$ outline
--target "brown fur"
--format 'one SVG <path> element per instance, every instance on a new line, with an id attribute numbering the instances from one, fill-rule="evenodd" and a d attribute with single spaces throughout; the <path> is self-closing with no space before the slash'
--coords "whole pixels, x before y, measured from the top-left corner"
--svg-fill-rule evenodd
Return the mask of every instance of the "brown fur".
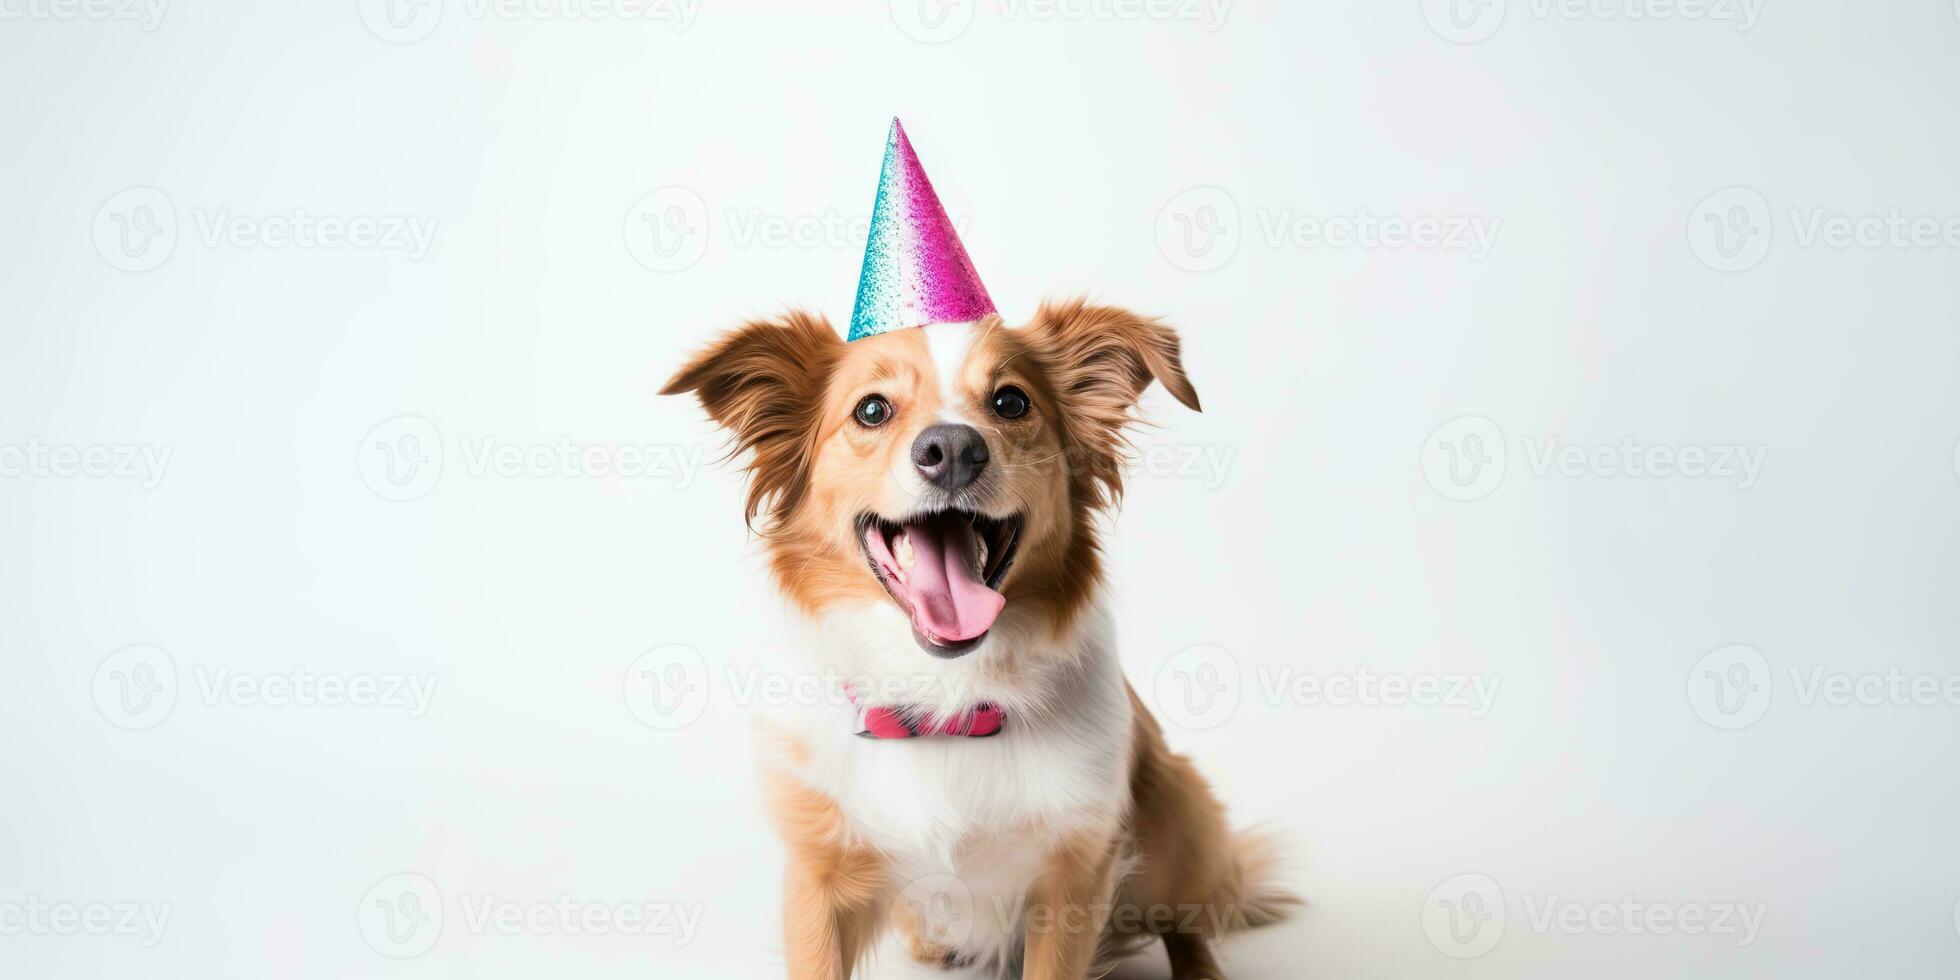
<path id="1" fill-rule="evenodd" d="M 1226 934 L 1276 923 L 1300 905 L 1300 900 L 1276 883 L 1278 852 L 1273 840 L 1256 832 L 1232 832 L 1223 808 L 1190 760 L 1169 750 L 1160 726 L 1133 690 L 1129 692 L 1135 714 L 1130 779 L 1132 797 L 1129 818 L 1115 838 L 1074 840 L 1048 857 L 1049 870 L 1028 897 L 1030 929 L 1022 976 L 1026 979 L 1100 976 L 1144 942 L 1157 938 L 1164 943 L 1175 980 L 1221 980 L 1211 945 Z M 915 925 L 894 906 L 891 923 L 915 961 L 951 968 L 957 965 L 948 951 L 921 940 Z M 1071 920 L 1060 913 L 1070 908 L 1084 912 Z"/>
<path id="2" fill-rule="evenodd" d="M 1223 933 L 1270 924 L 1283 918 L 1300 901 L 1274 882 L 1278 853 L 1275 842 L 1256 831 L 1232 832 L 1223 808 L 1189 759 L 1170 751 L 1159 725 L 1132 688 L 1130 696 L 1135 717 L 1131 787 L 1133 806 L 1130 830 L 1145 861 L 1124 883 L 1127 901 L 1146 908 L 1156 905 L 1201 902 L 1212 911 L 1201 920 L 1199 938 L 1216 939 Z"/>
<path id="3" fill-rule="evenodd" d="M 935 367 L 921 331 L 905 330 L 845 343 L 823 318 L 794 312 L 774 320 L 752 322 L 721 339 L 680 371 L 662 393 L 694 392 L 749 460 L 748 519 L 767 512 L 761 531 L 777 586 L 812 615 L 838 602 L 883 601 L 883 588 L 866 568 L 856 540 L 858 514 L 906 514 L 912 502 L 893 498 L 892 468 L 907 466 L 909 446 L 942 408 Z M 1022 551 L 1003 588 L 1007 615 L 1040 616 L 1058 637 L 1072 630 L 1102 578 L 1095 515 L 1121 500 L 1126 439 L 1138 398 L 1153 379 L 1193 411 L 1199 398 L 1183 371 L 1177 335 L 1155 319 L 1077 300 L 1043 305 L 1025 328 L 1007 329 L 996 317 L 984 322 L 951 392 L 988 440 L 990 495 L 1025 516 Z M 1132 690 L 1130 805 L 1120 833 L 1105 839 L 1071 839 L 1056 848 L 1028 898 L 1029 910 L 1100 910 L 1027 928 L 1023 977 L 1074 980 L 1105 967 L 1126 948 L 1155 937 L 1164 940 L 1176 980 L 1213 980 L 1220 976 L 1208 944 L 1225 932 L 1272 922 L 1298 901 L 1270 884 L 1272 851 L 1259 837 L 1231 833 L 1222 808 L 1190 762 L 1170 751 L 1157 724 Z M 923 940 L 894 899 L 881 856 L 854 842 L 837 804 L 778 769 L 767 777 L 770 805 L 791 856 L 784 886 L 789 974 L 799 980 L 844 980 L 888 919 L 920 962 L 952 966 L 951 952 Z M 1004 383 L 1027 390 L 1034 408 L 1021 419 L 999 419 L 987 408 L 991 394 Z M 889 398 L 895 414 L 870 430 L 851 421 L 855 405 L 872 392 Z M 1203 915 L 1167 921 L 1146 911 L 1203 908 Z"/>
<path id="4" fill-rule="evenodd" d="M 874 938 L 889 896 L 883 862 L 874 852 L 852 845 L 842 813 L 831 800 L 778 770 L 765 774 L 765 789 L 770 809 L 789 855 L 784 884 L 785 946 L 790 975 L 801 980 L 847 980 Z"/>
<path id="5" fill-rule="evenodd" d="M 735 443 L 729 454 L 748 453 L 750 481 L 745 517 L 753 525 L 755 516 L 767 506 L 773 523 L 796 513 L 803 499 L 808 469 L 815 456 L 811 440 L 817 429 L 815 414 L 830 371 L 845 347 L 826 319 L 800 312 L 792 312 L 775 321 L 754 321 L 728 334 L 693 359 L 666 384 L 661 395 L 695 392 L 711 417 L 731 433 Z"/>

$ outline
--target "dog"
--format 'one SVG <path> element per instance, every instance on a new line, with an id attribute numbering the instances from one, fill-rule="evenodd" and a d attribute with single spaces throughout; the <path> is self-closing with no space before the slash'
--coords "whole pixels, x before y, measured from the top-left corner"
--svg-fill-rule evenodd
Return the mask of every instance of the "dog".
<path id="1" fill-rule="evenodd" d="M 662 394 L 693 394 L 747 462 L 747 518 L 763 543 L 773 580 L 802 629 L 806 669 L 852 680 L 844 696 L 775 713 L 761 722 L 765 795 L 788 855 L 783 896 L 787 969 L 792 980 L 847 980 L 883 941 L 923 969 L 1052 980 L 1095 977 L 1141 945 L 1161 938 L 1176 980 L 1221 979 L 1211 944 L 1226 933 L 1277 921 L 1299 902 L 1277 882 L 1277 847 L 1266 834 L 1230 830 L 1222 807 L 1192 764 L 1176 753 L 1121 671 L 1098 536 L 1122 495 L 1127 439 L 1140 396 L 1153 381 L 1194 412 L 1200 399 L 1184 372 L 1178 335 L 1156 319 L 1076 299 L 1042 305 L 1030 323 L 1010 328 L 996 315 L 843 341 L 827 319 L 800 311 L 742 325 L 699 353 L 673 376 Z"/>

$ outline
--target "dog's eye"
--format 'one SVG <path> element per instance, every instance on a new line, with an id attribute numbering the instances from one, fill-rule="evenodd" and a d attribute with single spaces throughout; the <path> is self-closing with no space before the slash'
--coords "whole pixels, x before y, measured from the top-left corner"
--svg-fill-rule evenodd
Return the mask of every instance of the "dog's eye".
<path id="1" fill-rule="evenodd" d="M 868 428 L 876 427 L 888 421 L 893 414 L 892 406 L 882 395 L 868 395 L 859 402 L 853 413 L 854 419 L 861 425 Z"/>
<path id="2" fill-rule="evenodd" d="M 1023 417 L 1030 410 L 1030 402 L 1027 395 L 1017 387 L 1005 386 L 996 391 L 992 398 L 992 407 L 995 414 L 1004 419 L 1017 419 Z"/>

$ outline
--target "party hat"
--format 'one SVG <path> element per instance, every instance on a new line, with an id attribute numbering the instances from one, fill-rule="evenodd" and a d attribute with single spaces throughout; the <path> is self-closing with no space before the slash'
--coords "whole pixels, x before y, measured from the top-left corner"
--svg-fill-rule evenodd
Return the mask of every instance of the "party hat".
<path id="1" fill-rule="evenodd" d="M 939 322 L 967 322 L 997 312 L 899 122 L 895 117 L 889 131 L 848 340 Z"/>

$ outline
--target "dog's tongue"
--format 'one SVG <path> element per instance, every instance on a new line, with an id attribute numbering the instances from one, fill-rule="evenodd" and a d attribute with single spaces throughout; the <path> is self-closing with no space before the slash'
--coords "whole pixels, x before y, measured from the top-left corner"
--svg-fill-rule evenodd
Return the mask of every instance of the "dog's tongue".
<path id="1" fill-rule="evenodd" d="M 1004 606 L 1005 598 L 982 582 L 971 564 L 973 530 L 962 520 L 942 520 L 904 524 L 903 529 L 917 560 L 906 572 L 906 581 L 900 591 L 908 594 L 916 624 L 940 640 L 955 642 L 975 638 L 989 629 Z"/>

